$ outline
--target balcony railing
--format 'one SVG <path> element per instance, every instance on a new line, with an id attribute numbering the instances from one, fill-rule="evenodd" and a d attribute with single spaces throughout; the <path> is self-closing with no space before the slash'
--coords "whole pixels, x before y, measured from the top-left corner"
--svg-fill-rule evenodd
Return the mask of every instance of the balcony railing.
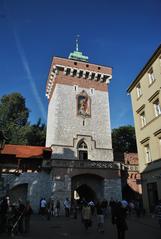
<path id="1" fill-rule="evenodd" d="M 42 167 L 44 168 L 59 167 L 79 168 L 93 168 L 110 169 L 120 169 L 120 163 L 116 162 L 100 161 L 82 160 L 72 160 L 56 159 L 52 159 L 49 161 L 44 160 Z"/>

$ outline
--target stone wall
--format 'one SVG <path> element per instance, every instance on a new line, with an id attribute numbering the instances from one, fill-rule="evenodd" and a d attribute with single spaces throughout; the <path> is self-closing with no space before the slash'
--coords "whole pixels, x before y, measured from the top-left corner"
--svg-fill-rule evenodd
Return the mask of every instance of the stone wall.
<path id="1" fill-rule="evenodd" d="M 119 179 L 105 179 L 104 182 L 104 198 L 108 200 L 109 201 L 112 196 L 114 200 L 122 200 L 121 182 L 121 178 L 117 178 Z"/>
<path id="2" fill-rule="evenodd" d="M 48 109 L 47 135 L 46 140 L 46 146 L 53 146 L 53 158 L 76 159 L 77 157 L 77 145 L 74 145 L 74 140 L 79 137 L 84 138 L 87 142 L 88 140 L 89 159 L 94 160 L 112 161 L 113 157 L 111 141 L 111 135 L 110 118 L 109 111 L 108 94 L 109 93 L 95 90 L 93 94 L 91 93 L 90 89 L 86 89 L 86 93 L 90 96 L 91 100 L 91 117 L 83 119 L 81 116 L 77 116 L 76 97 L 83 89 L 78 87 L 77 91 L 73 86 L 57 84 L 55 88 L 54 92 L 49 104 Z"/>
<path id="3" fill-rule="evenodd" d="M 51 181 L 50 175 L 44 172 L 39 172 L 41 173 L 23 173 L 19 176 L 13 176 L 11 179 L 11 176 L 6 174 L 5 177 L 5 183 L 8 183 L 9 185 L 9 189 L 11 190 L 17 187 L 22 185 L 27 184 L 27 196 L 26 200 L 30 200 L 30 202 L 35 213 L 39 211 L 39 203 L 41 198 L 44 197 L 48 200 L 50 198 L 51 194 L 51 190 L 53 186 L 53 181 Z M 16 197 L 11 198 L 11 201 L 12 203 L 17 201 L 21 195 L 20 193 L 19 195 L 17 190 Z M 8 181 L 7 176 L 10 177 L 10 181 Z"/>

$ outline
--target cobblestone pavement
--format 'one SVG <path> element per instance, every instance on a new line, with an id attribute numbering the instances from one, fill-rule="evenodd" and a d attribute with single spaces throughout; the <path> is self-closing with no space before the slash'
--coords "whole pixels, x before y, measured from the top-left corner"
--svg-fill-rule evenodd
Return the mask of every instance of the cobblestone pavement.
<path id="1" fill-rule="evenodd" d="M 31 230 L 29 234 L 18 235 L 13 238 L 18 239 L 24 238 L 29 239 L 87 239 L 85 238 L 92 239 L 117 239 L 117 234 L 115 225 L 111 224 L 110 218 L 107 217 L 105 221 L 105 232 L 101 233 L 97 232 L 96 225 L 96 218 L 93 219 L 93 224 L 91 228 L 86 232 L 79 216 L 77 219 L 61 217 L 52 217 L 50 221 L 43 217 L 38 215 L 33 215 L 31 222 Z M 150 239 L 161 239 L 161 231 L 159 227 L 156 219 L 149 216 L 138 218 L 134 217 L 136 216 L 132 216 L 127 219 L 129 229 L 126 234 L 126 239 L 139 239 L 143 238 Z M 3 239 L 10 238 L 4 234 L 0 234 L 0 238 Z"/>

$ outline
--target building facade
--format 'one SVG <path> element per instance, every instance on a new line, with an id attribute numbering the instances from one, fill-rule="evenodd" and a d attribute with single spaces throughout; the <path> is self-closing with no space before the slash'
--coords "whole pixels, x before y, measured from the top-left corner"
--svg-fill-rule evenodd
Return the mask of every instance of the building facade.
<path id="1" fill-rule="evenodd" d="M 123 198 L 127 199 L 129 201 L 133 201 L 142 200 L 142 194 L 141 179 L 139 171 L 138 162 L 138 154 L 136 153 L 124 153 L 124 160 L 122 164 L 122 170 L 123 168 L 122 175 L 122 192 Z"/>
<path id="2" fill-rule="evenodd" d="M 44 196 L 48 201 L 51 197 L 55 200 L 59 199 L 61 203 L 61 208 L 63 213 L 63 203 L 67 196 L 70 200 L 77 199 L 83 199 L 96 201 L 105 199 L 108 200 L 112 197 L 117 200 L 122 200 L 121 179 L 121 170 L 120 163 L 113 160 L 113 153 L 111 139 L 110 112 L 108 94 L 108 86 L 112 77 L 112 68 L 104 66 L 88 63 L 88 58 L 81 53 L 77 50 L 70 54 L 69 58 L 54 57 L 52 61 L 46 86 L 46 95 L 49 101 L 48 108 L 48 112 L 46 142 L 46 147 L 39 147 L 6 145 L 0 154 L 0 169 L 2 169 L 1 178 L 3 193 L 8 193 L 12 202 L 16 202 L 20 197 L 24 201 L 29 199 L 35 212 L 38 212 L 40 200 Z M 50 158 L 46 155 L 50 148 Z"/>
<path id="3" fill-rule="evenodd" d="M 110 115 L 108 93 L 108 86 L 112 77 L 112 68 L 94 64 L 88 63 L 88 57 L 82 55 L 77 49 L 67 58 L 54 57 L 50 69 L 46 87 L 46 95 L 49 101 L 48 110 L 47 130 L 46 141 L 46 146 L 52 148 L 52 156 L 50 162 L 44 162 L 44 167 L 50 168 L 53 182 L 54 182 L 53 195 L 57 195 L 61 201 L 68 197 L 72 199 L 83 198 L 95 200 L 100 200 L 105 198 L 108 200 L 112 197 L 119 200 L 122 198 L 121 185 L 120 164 L 113 161 L 113 155 L 111 139 Z"/>
<path id="4" fill-rule="evenodd" d="M 128 90 L 131 96 L 132 105 L 135 125 L 138 152 L 139 162 L 139 169 L 141 174 L 141 178 L 143 194 L 143 199 L 145 208 L 152 211 L 158 200 L 161 199 L 161 44 L 148 61 L 136 78 L 129 87 Z"/>

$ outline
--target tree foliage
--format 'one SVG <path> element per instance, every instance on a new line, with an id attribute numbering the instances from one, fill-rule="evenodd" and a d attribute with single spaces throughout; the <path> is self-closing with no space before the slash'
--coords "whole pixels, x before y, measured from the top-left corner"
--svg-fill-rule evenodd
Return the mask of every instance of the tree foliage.
<path id="1" fill-rule="evenodd" d="M 41 123 L 41 119 L 39 119 L 37 123 L 37 124 L 32 125 L 27 133 L 28 144 L 30 145 L 37 146 L 43 146 L 45 145 L 46 133 L 46 128 L 45 124 L 43 124 Z"/>
<path id="2" fill-rule="evenodd" d="M 126 152 L 137 152 L 136 140 L 135 133 L 135 128 L 133 126 L 129 125 L 125 126 L 122 126 L 118 128 L 114 128 L 112 131 L 112 144 L 114 153 L 117 152 L 123 153 Z"/>
<path id="3" fill-rule="evenodd" d="M 44 145 L 45 139 L 45 125 L 42 125 L 40 119 L 36 125 L 32 125 L 28 122 L 29 114 L 30 110 L 26 107 L 26 102 L 24 97 L 19 93 L 10 93 L 12 94 L 5 95 L 1 97 L 0 102 L 0 130 L 3 131 L 7 139 L 5 143 L 14 144 L 29 145 L 33 145 L 34 139 L 36 139 L 36 145 Z M 31 142 L 31 136 L 32 134 L 33 139 Z"/>

